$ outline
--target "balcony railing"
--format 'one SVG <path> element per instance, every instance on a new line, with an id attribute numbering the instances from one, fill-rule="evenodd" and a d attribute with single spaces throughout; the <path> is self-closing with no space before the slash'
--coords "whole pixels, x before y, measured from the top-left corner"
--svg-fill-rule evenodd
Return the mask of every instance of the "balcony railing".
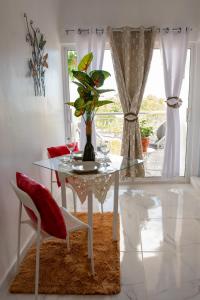
<path id="1" fill-rule="evenodd" d="M 123 128 L 123 113 L 119 112 L 114 112 L 110 113 L 97 113 L 95 117 L 95 122 L 97 131 L 99 136 L 102 136 L 102 138 L 109 138 L 120 139 L 120 143 L 121 141 L 122 134 Z M 155 111 L 151 112 L 140 112 L 139 115 L 139 119 L 141 120 L 145 119 L 148 126 L 152 126 L 154 130 L 154 135 L 156 138 L 156 132 L 160 125 L 165 122 L 165 117 L 166 119 L 165 112 L 163 111 Z"/>
<path id="2" fill-rule="evenodd" d="M 95 122 L 97 131 L 97 146 L 101 139 L 106 139 L 110 141 L 111 153 L 116 154 L 120 154 L 122 138 L 123 124 L 123 113 L 115 112 L 110 113 L 100 113 L 96 114 L 95 118 Z M 163 161 L 163 149 L 157 149 L 153 150 L 148 152 L 148 153 L 144 155 L 145 176 L 161 176 L 162 165 Z M 151 140 L 154 141 L 157 139 L 157 131 L 160 125 L 166 121 L 166 116 L 164 111 L 155 111 L 151 112 L 139 112 L 139 120 L 146 120 L 147 125 L 153 127 L 154 133 L 152 137 L 151 135 Z"/>

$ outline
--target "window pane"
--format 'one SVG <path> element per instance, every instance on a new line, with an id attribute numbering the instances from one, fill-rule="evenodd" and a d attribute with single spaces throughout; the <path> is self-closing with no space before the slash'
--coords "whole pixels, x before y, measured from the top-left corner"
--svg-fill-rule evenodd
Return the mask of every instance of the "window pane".
<path id="1" fill-rule="evenodd" d="M 98 113 L 109 112 L 122 112 L 121 104 L 119 100 L 118 91 L 116 82 L 115 77 L 112 60 L 111 53 L 111 51 L 109 50 L 105 50 L 104 53 L 104 57 L 102 69 L 107 71 L 112 75 L 106 79 L 104 83 L 103 88 L 108 89 L 113 89 L 114 91 L 106 93 L 101 96 L 102 99 L 110 100 L 114 102 L 114 103 L 100 107 L 100 108 L 98 111 Z"/>
<path id="2" fill-rule="evenodd" d="M 72 50 L 68 50 L 66 53 L 66 58 L 67 62 L 66 67 L 67 65 L 67 69 L 68 79 L 67 77 L 68 82 L 67 86 L 69 87 L 69 91 L 68 96 L 70 98 L 65 100 L 68 102 L 73 102 L 78 96 L 77 90 L 77 86 L 72 81 L 76 79 L 73 77 L 72 70 L 76 70 L 77 68 L 77 51 Z M 71 124 L 67 126 L 70 126 L 70 132 L 78 135 L 79 129 L 78 129 L 80 121 L 80 118 L 76 118 L 74 115 L 75 108 L 67 106 L 66 104 L 65 110 L 71 110 L 72 120 Z M 69 114 L 65 114 L 68 116 L 69 116 Z M 68 130 L 65 131 L 68 132 Z"/>
<path id="3" fill-rule="evenodd" d="M 76 70 L 77 68 L 77 51 L 75 51 L 69 50 L 71 51 L 67 51 L 67 63 L 68 71 L 67 69 L 68 77 L 69 91 L 70 101 L 74 101 L 77 97 L 78 93 L 77 92 L 77 86 L 72 82 L 74 79 L 72 72 L 72 70 Z"/>
<path id="4" fill-rule="evenodd" d="M 104 59 L 102 68 L 110 73 L 112 75 L 107 79 L 105 80 L 103 88 L 108 89 L 113 89 L 114 91 L 106 93 L 102 95 L 102 99 L 110 100 L 114 102 L 108 105 L 102 106 L 98 111 L 95 118 L 97 133 L 97 145 L 101 140 L 106 138 L 110 141 L 111 151 L 114 154 L 120 154 L 121 145 L 121 141 L 123 122 L 123 118 L 121 104 L 119 100 L 118 92 L 115 77 L 112 60 L 111 54 L 111 50 L 105 50 L 104 55 Z"/>

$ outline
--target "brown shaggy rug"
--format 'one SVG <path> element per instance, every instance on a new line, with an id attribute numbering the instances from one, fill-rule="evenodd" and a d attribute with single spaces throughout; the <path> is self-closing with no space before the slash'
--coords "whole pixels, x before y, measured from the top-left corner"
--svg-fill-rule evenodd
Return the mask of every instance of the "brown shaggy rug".
<path id="1" fill-rule="evenodd" d="M 45 240 L 42 244 L 40 250 L 40 273 L 39 292 L 46 294 L 79 294 L 83 295 L 88 294 L 116 294 L 120 292 L 120 266 L 119 247 L 118 242 L 112 241 L 112 213 L 103 213 L 105 214 L 96 213 L 94 216 L 94 254 L 95 276 L 92 276 L 90 270 L 90 262 L 87 258 L 87 235 L 85 231 L 82 231 L 71 234 L 70 239 L 71 250 L 68 254 L 66 242 L 58 239 Z M 35 249 L 33 246 L 28 252 L 21 265 L 18 273 L 10 286 L 10 293 L 34 293 L 35 263 Z M 77 217 L 87 222 L 87 213 L 77 213 Z"/>

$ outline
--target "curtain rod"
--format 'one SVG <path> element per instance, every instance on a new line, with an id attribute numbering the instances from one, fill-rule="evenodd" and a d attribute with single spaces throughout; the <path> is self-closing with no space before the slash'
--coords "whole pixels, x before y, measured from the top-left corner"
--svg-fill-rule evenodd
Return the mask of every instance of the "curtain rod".
<path id="1" fill-rule="evenodd" d="M 172 31 L 177 31 L 179 34 L 182 30 L 182 27 L 175 27 L 173 28 L 167 27 L 163 28 L 156 28 L 157 33 L 158 32 L 163 31 L 167 32 Z M 96 34 L 103 34 L 105 29 L 103 28 L 96 28 L 95 30 Z M 89 33 L 90 31 L 90 29 L 84 29 L 78 28 L 77 30 L 79 34 L 83 33 L 81 32 L 85 32 Z M 65 31 L 67 35 L 71 32 L 75 32 L 76 30 L 74 29 L 66 29 Z M 113 28 L 113 31 L 123 31 L 123 27 L 119 28 Z M 151 27 L 147 27 L 143 29 L 146 31 L 152 31 L 152 29 Z M 185 30 L 188 31 L 192 31 L 192 28 L 188 27 L 185 27 Z M 131 31 L 137 31 L 139 30 L 139 26 L 138 28 L 131 28 Z"/>

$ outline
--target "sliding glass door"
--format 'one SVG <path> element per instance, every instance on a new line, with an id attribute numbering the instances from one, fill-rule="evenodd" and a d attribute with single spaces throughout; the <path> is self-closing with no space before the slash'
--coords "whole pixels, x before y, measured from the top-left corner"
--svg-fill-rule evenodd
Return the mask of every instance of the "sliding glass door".
<path id="1" fill-rule="evenodd" d="M 157 177 L 161 176 L 164 153 L 166 126 L 166 112 L 165 95 L 163 73 L 161 57 L 159 49 L 154 49 L 152 60 L 139 116 L 141 127 L 145 122 L 145 127 L 152 128 L 153 132 L 150 137 L 150 142 L 147 150 L 144 154 L 145 172 L 145 177 Z M 117 89 L 110 50 L 108 48 L 104 54 L 103 69 L 108 71 L 111 73 L 111 77 L 105 81 L 105 88 L 111 89 L 115 90 L 104 95 L 105 99 L 111 100 L 115 103 L 101 107 L 95 117 L 95 121 L 97 134 L 97 147 L 101 140 L 107 140 L 110 142 L 111 152 L 115 154 L 120 154 L 123 125 L 123 115 Z M 183 101 L 183 104 L 180 109 L 181 131 L 181 163 L 180 176 L 184 176 L 185 170 L 186 141 L 187 135 L 187 115 L 189 88 L 190 60 L 190 49 L 188 49 L 185 74 L 181 92 L 181 97 Z M 71 70 L 77 68 L 77 53 L 72 49 L 68 50 L 66 48 L 64 53 L 65 63 L 66 84 L 68 92 L 68 100 L 72 101 L 76 99 L 77 97 L 76 85 L 72 83 L 73 79 Z M 67 127 L 71 123 L 71 129 L 79 132 L 80 119 L 73 116 L 73 110 L 66 105 L 65 109 L 67 121 Z"/>

